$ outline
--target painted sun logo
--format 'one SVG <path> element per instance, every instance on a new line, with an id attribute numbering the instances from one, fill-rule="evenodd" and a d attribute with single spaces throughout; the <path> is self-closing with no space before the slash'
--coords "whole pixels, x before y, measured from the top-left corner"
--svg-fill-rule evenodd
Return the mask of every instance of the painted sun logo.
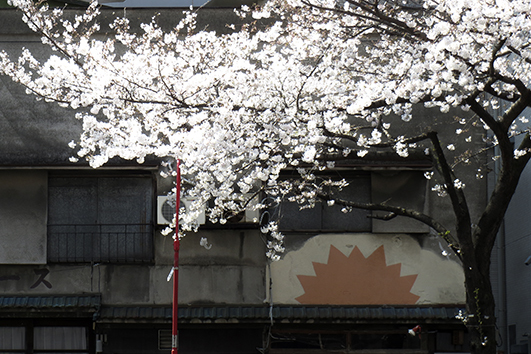
<path id="1" fill-rule="evenodd" d="M 297 301 L 303 304 L 363 305 L 379 305 L 383 304 L 394 305 L 411 305 L 416 303 L 420 296 L 411 293 L 411 289 L 416 280 L 417 275 L 400 276 L 401 264 L 394 264 L 387 267 L 383 245 L 366 258 L 356 246 L 348 257 L 332 245 L 329 254 L 328 264 L 313 262 L 316 276 L 299 275 L 297 276 L 305 292 L 302 296 L 296 297 Z"/>

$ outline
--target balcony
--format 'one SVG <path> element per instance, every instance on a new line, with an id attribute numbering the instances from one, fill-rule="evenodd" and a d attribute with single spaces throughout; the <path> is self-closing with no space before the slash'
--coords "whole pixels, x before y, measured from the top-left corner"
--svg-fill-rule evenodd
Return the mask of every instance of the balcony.
<path id="1" fill-rule="evenodd" d="M 153 226 L 149 224 L 78 224 L 76 225 L 48 225 L 48 234 L 47 255 L 49 263 L 149 263 L 153 261 Z"/>

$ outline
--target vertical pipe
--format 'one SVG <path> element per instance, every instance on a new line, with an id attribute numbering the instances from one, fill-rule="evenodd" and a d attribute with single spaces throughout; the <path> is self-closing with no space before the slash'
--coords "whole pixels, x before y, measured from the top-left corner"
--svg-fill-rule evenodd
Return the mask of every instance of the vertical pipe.
<path id="1" fill-rule="evenodd" d="M 179 258 L 180 241 L 179 238 L 179 215 L 180 199 L 181 187 L 180 164 L 180 160 L 177 160 L 177 164 L 176 169 L 177 173 L 176 178 L 176 204 L 175 227 L 174 250 L 173 282 L 173 295 L 172 318 L 172 349 L 171 354 L 178 354 L 178 292 Z"/>
<path id="2" fill-rule="evenodd" d="M 495 303 L 497 311 L 496 315 L 497 321 L 497 325 L 501 342 L 498 346 L 499 351 L 502 351 L 508 353 L 510 349 L 510 343 L 508 343 L 509 338 L 508 334 L 507 313 L 507 287 L 506 254 L 506 217 L 504 216 L 500 229 L 498 232 L 496 240 L 496 254 L 497 296 Z M 501 168 L 499 158 L 495 162 L 495 173 L 494 178 L 497 178 L 497 173 Z M 495 146 L 495 154 L 499 154 L 499 148 Z"/>

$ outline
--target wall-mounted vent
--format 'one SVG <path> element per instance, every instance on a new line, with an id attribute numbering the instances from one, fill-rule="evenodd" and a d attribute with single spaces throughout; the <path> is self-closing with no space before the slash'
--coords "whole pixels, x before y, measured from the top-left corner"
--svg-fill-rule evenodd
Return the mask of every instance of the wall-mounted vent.
<path id="1" fill-rule="evenodd" d="M 170 330 L 159 330 L 158 333 L 158 349 L 161 350 L 171 350 L 172 348 L 172 331 Z"/>

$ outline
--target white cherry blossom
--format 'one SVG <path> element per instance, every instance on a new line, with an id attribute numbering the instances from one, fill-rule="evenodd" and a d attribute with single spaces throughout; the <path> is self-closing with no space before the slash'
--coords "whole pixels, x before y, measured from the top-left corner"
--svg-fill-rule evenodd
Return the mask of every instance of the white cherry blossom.
<path id="1" fill-rule="evenodd" d="M 16 57 L 0 52 L 1 71 L 39 98 L 73 108 L 84 127 L 79 140 L 70 144 L 77 151 L 73 161 L 85 159 L 94 167 L 100 167 L 115 157 L 143 162 L 148 156 L 180 160 L 183 175 L 187 181 L 183 192 L 194 199 L 193 207 L 183 213 L 182 230 L 194 230 L 194 216 L 209 199 L 213 206 L 207 212 L 212 221 L 225 223 L 228 215 L 245 209 L 249 195 L 260 194 L 268 201 L 260 204 L 261 209 L 288 199 L 299 203 L 301 208 L 313 207 L 320 202 L 334 203 L 347 212 L 357 207 L 388 211 L 421 220 L 435 230 L 464 263 L 464 268 L 482 275 L 481 260 L 466 258 L 484 243 L 491 245 L 510 200 L 504 191 L 513 189 L 530 157 L 531 145 L 525 113 L 531 99 L 531 8 L 529 0 L 410 0 L 406 1 L 308 0 L 269 0 L 255 10 L 245 7 L 237 11 L 246 25 L 227 24 L 233 31 L 222 34 L 196 28 L 197 13 L 187 10 L 172 31 L 161 30 L 155 19 L 133 30 L 126 18 L 117 18 L 111 26 L 114 36 L 101 37 L 97 19 L 100 11 L 96 2 L 69 21 L 63 18 L 63 10 L 37 6 L 30 0 L 9 0 L 23 12 L 23 19 L 54 52 L 42 61 L 25 49 Z M 427 173 L 434 193 L 450 198 L 458 230 L 442 226 L 434 217 L 382 204 L 369 206 L 328 194 L 330 184 L 314 174 L 361 158 L 370 159 L 383 150 L 407 159 L 417 152 L 432 159 L 436 174 Z M 459 168 L 495 146 L 500 153 L 501 176 L 483 214 L 474 223 L 466 205 L 465 182 L 471 186 Z M 278 259 L 283 237 L 275 220 L 264 221 L 261 230 L 269 235 L 269 257 Z M 441 115 L 460 124 L 451 136 L 440 136 L 437 129 Z M 280 175 L 285 169 L 300 177 L 289 181 Z M 490 322 L 481 330 L 493 337 L 494 323 Z M 466 288 L 471 291 L 480 286 L 470 276 Z M 484 166 L 477 167 L 472 176 L 483 177 Z M 494 340 L 487 340 L 486 348 L 494 354 Z M 513 137 L 523 137 L 519 146 L 514 146 Z M 415 131 L 419 125 L 427 129 Z"/>

